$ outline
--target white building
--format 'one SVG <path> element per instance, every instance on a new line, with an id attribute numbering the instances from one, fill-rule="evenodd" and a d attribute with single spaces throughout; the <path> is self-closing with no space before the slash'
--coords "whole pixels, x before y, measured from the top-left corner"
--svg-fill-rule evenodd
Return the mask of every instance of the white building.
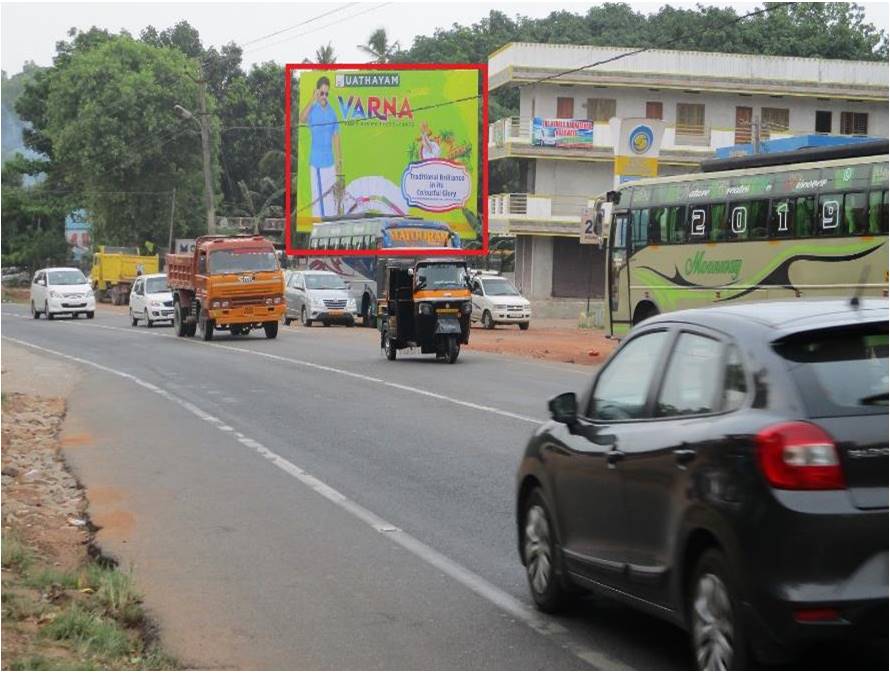
<path id="1" fill-rule="evenodd" d="M 659 50 L 632 55 L 633 49 L 568 45 L 510 43 L 489 56 L 489 91 L 518 86 L 520 116 L 492 121 L 489 130 L 489 162 L 518 162 L 521 193 L 489 195 L 490 233 L 516 236 L 516 283 L 532 299 L 562 299 L 565 316 L 575 314 L 579 304 L 571 299 L 603 296 L 603 254 L 597 247 L 579 245 L 580 213 L 589 200 L 613 187 L 614 143 L 609 118 L 645 117 L 661 119 L 666 123 L 658 169 L 661 176 L 698 171 L 699 161 L 712 157 L 717 148 L 751 142 L 751 119 L 760 119 L 763 139 L 821 133 L 888 137 L 888 68 L 887 63 Z M 531 144 L 532 118 L 593 120 L 593 147 L 570 149 Z M 583 66 L 603 61 L 609 61 L 592 68 Z"/>

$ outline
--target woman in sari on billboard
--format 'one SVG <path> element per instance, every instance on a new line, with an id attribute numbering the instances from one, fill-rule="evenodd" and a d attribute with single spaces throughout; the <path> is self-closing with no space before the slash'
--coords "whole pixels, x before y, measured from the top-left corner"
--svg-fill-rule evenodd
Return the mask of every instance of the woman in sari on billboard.
<path id="1" fill-rule="evenodd" d="M 340 142 L 340 127 L 338 118 L 329 100 L 330 94 L 330 82 L 329 77 L 323 76 L 318 79 L 313 96 L 300 113 L 300 122 L 308 125 L 311 136 L 311 146 L 309 158 L 310 180 L 312 195 L 312 215 L 324 217 L 338 215 L 336 192 L 337 181 L 342 178 L 342 158 Z"/>

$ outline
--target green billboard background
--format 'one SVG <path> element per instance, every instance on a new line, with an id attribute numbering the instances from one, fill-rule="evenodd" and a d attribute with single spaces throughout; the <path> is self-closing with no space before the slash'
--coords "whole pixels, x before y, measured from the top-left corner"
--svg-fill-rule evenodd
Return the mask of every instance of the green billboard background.
<path id="1" fill-rule="evenodd" d="M 380 70 L 306 70 L 301 73 L 299 85 L 296 173 L 296 202 L 293 216 L 299 233 L 308 233 L 320 218 L 370 213 L 417 216 L 428 220 L 447 222 L 465 241 L 481 237 L 481 215 L 478 211 L 479 175 L 479 131 L 478 70 Z M 320 102 L 326 87 L 327 107 Z M 319 87 L 323 77 L 329 84 Z"/>

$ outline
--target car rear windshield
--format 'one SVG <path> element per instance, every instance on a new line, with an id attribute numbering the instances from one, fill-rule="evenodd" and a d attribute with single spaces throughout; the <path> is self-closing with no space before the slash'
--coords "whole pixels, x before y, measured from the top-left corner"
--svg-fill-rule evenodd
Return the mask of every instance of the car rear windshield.
<path id="1" fill-rule="evenodd" d="M 790 336 L 775 344 L 775 350 L 790 364 L 790 372 L 800 391 L 809 414 L 814 417 L 820 417 L 877 413 L 888 414 L 888 322 L 880 322 L 801 333 Z"/>
<path id="2" fill-rule="evenodd" d="M 86 284 L 87 280 L 82 272 L 78 270 L 63 270 L 59 271 L 48 271 L 49 285 L 79 285 Z"/>

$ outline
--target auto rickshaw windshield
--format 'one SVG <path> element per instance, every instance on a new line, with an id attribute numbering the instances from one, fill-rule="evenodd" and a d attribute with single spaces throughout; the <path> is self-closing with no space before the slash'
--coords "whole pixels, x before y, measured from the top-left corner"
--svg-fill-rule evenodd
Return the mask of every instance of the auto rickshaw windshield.
<path id="1" fill-rule="evenodd" d="M 431 289 L 459 289 L 467 287 L 468 278 L 465 265 L 458 263 L 445 263 L 439 264 L 418 265 L 415 275 L 415 286 L 418 290 L 422 288 Z"/>

